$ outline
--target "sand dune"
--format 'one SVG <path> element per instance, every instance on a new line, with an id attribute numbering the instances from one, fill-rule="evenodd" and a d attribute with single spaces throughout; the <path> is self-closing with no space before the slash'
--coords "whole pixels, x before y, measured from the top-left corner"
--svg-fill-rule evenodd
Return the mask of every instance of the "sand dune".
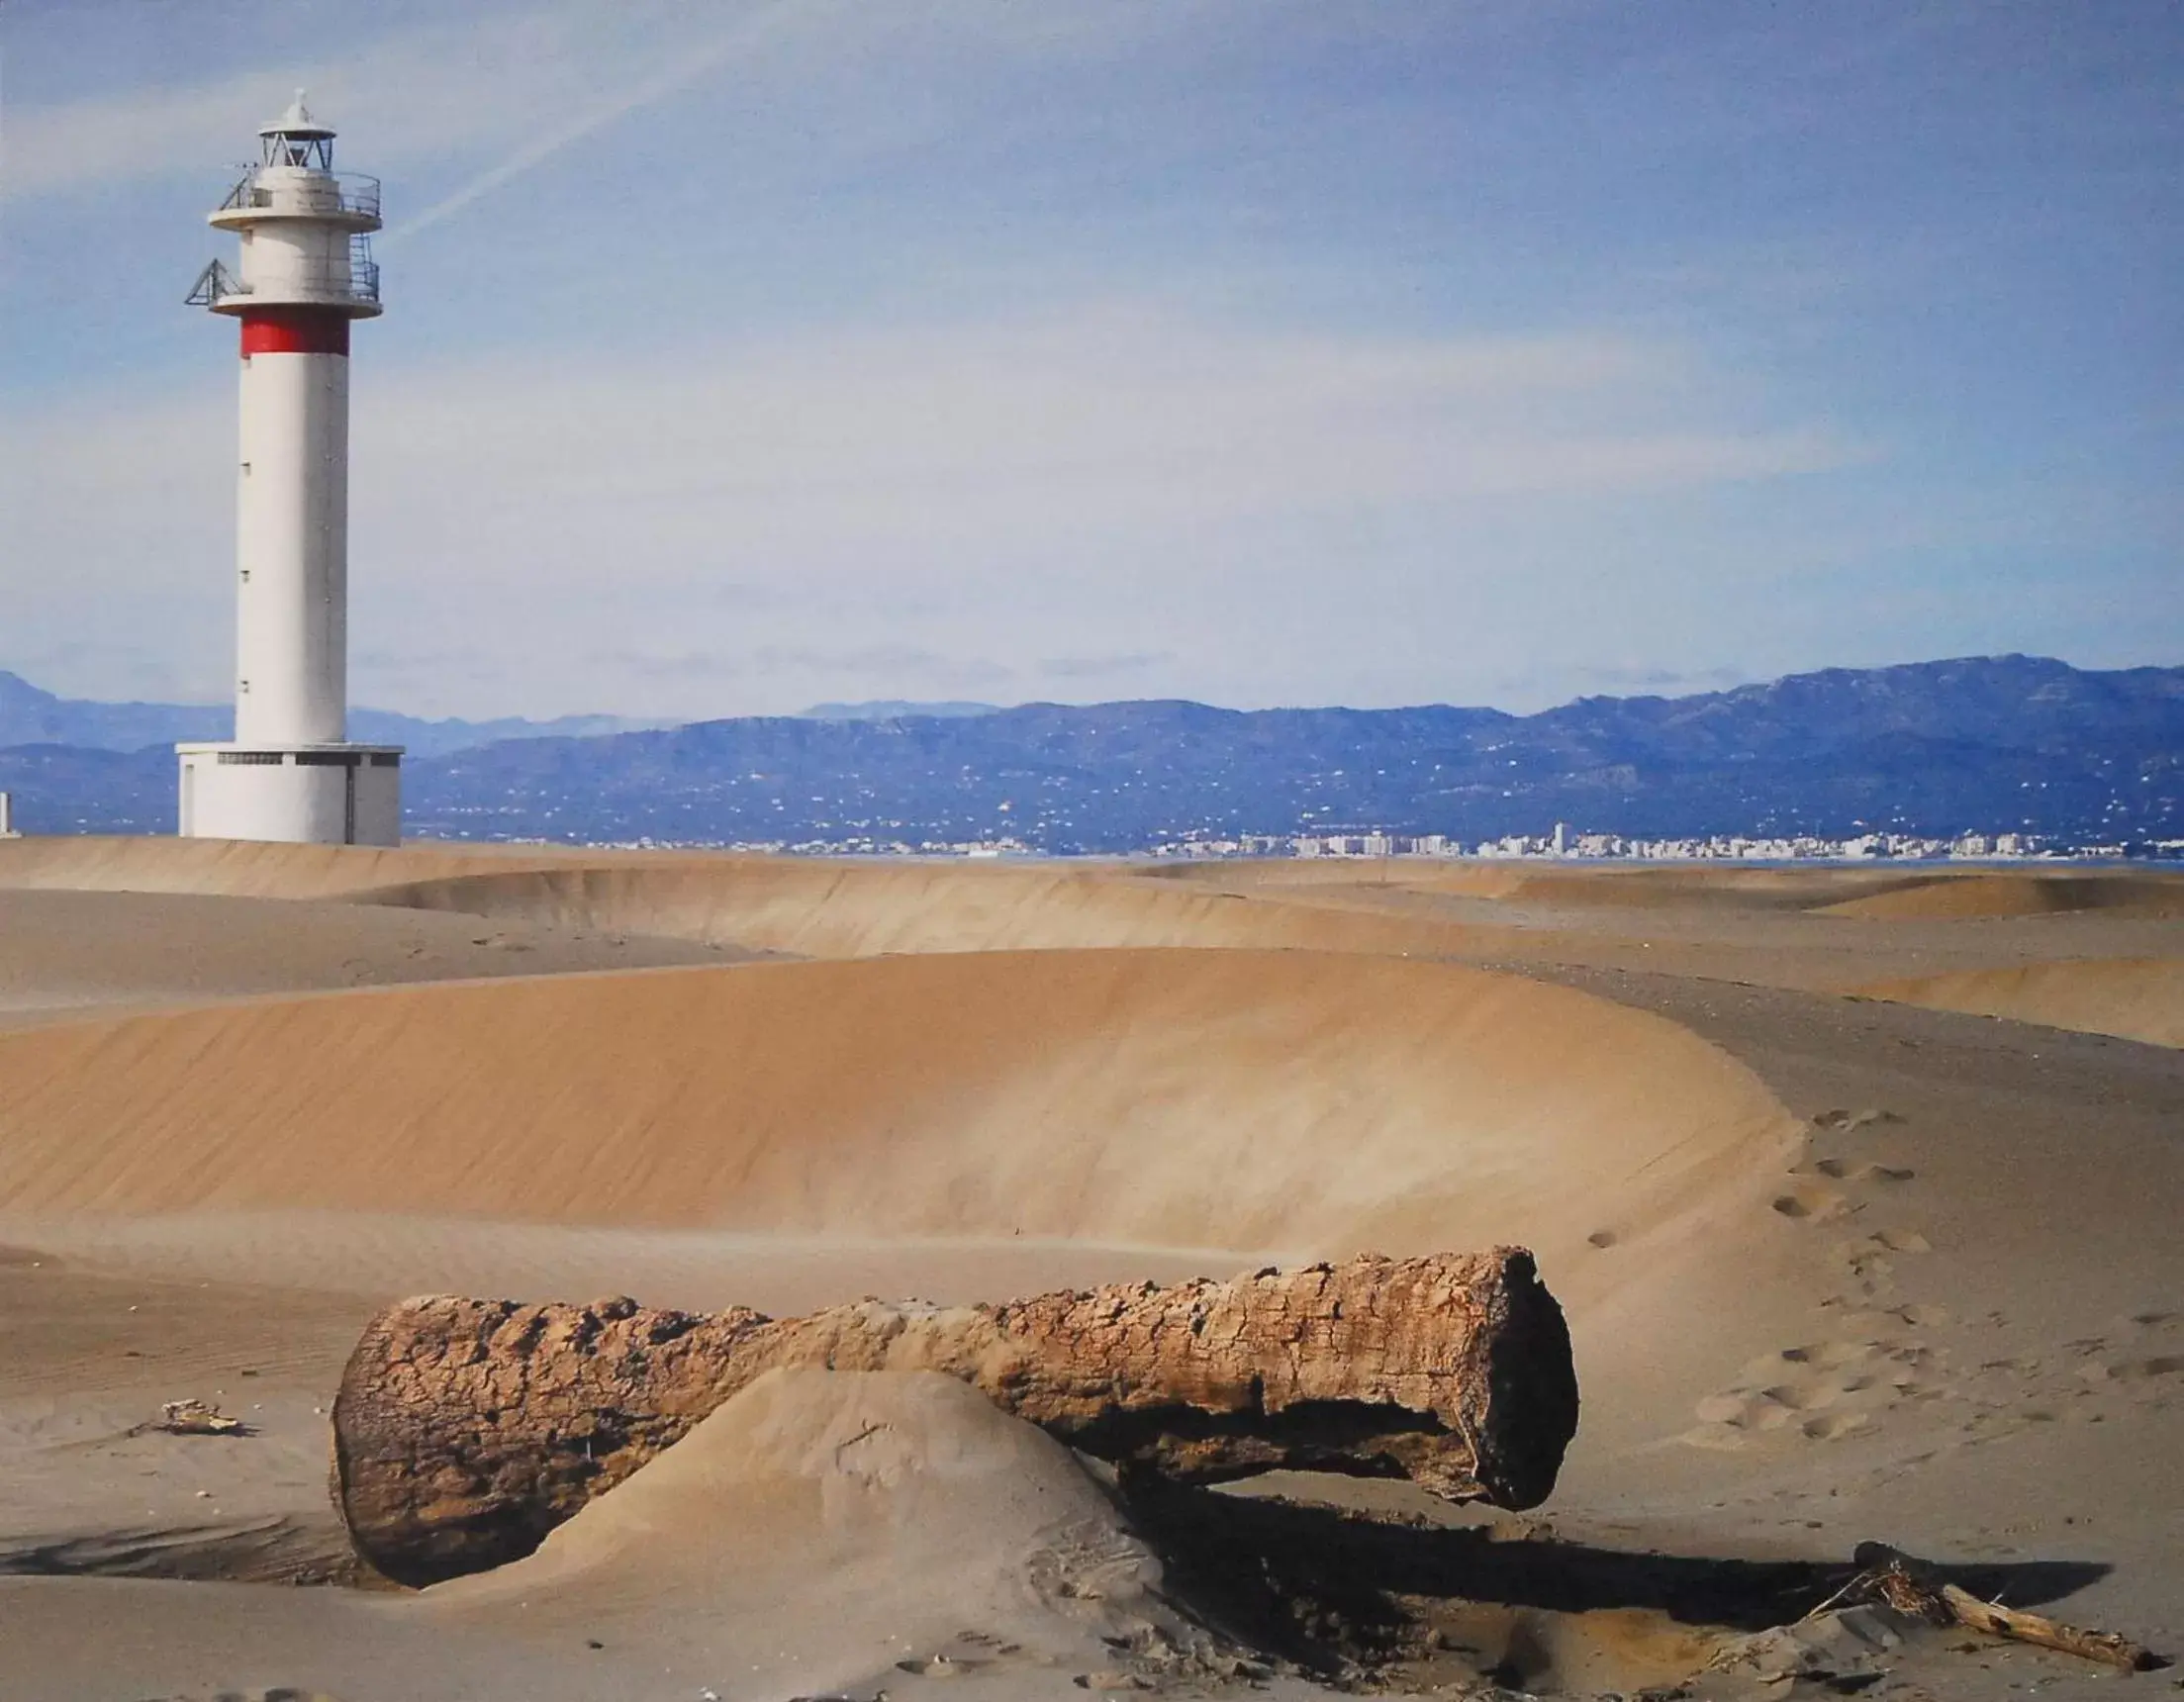
<path id="1" fill-rule="evenodd" d="M 32 837 L 0 842 L 0 887 L 90 891 L 186 893 L 272 898 L 322 898 L 376 884 L 476 868 L 475 857 L 459 849 L 446 852 L 430 848 L 380 849 L 324 845 L 296 845 L 203 839 L 87 836 L 81 837 Z"/>
<path id="2" fill-rule="evenodd" d="M 1327 914 L 1324 909 L 1202 891 L 1122 865 L 991 865 L 956 861 L 848 864 L 714 853 L 586 851 L 565 847 L 453 847 L 415 845 L 391 850 L 212 841 L 113 839 L 0 841 L 0 889 L 153 893 L 290 899 L 339 899 L 391 908 L 436 911 L 577 932 L 680 938 L 801 956 L 847 957 L 902 952 L 1178 945 L 1304 948 L 1394 953 L 1462 950 L 1480 937 L 1444 919 Z"/>
<path id="3" fill-rule="evenodd" d="M 1522 1240 L 1549 1256 L 1605 1230 L 1629 1240 L 1776 1160 L 1787 1121 L 1750 1073 L 1671 1023 L 1562 989 L 1436 964 L 1298 953 L 1110 951 L 914 957 L 463 984 L 227 1006 L 0 1036 L 0 1209 L 37 1215 L 248 1209 L 451 1213 L 583 1224 L 868 1234 L 1047 1236 L 1173 1246 L 1400 1253 Z"/>
<path id="4" fill-rule="evenodd" d="M 1744 868 L 1685 864 L 1652 868 L 1517 865 L 1496 896 L 1519 905 L 1653 908 L 1702 905 L 1715 912 L 1800 910 L 1893 885 L 1903 878 L 1898 873 L 1847 867 Z M 1419 884 L 1430 890 L 1443 887 L 1443 878 L 1429 878 Z M 1444 890 L 1467 891 L 1472 889 L 1451 884 Z"/>
<path id="5" fill-rule="evenodd" d="M 1160 865 L 1145 872 L 1153 878 L 1223 887 L 1239 882 L 1252 886 L 1297 889 L 1349 885 L 1399 886 L 1421 891 L 1507 900 L 1537 899 L 1642 908 L 1674 903 L 1702 903 L 1717 910 L 1751 907 L 1799 907 L 1907 884 L 1903 871 L 1882 865 L 1747 866 L 1734 862 L 1644 864 L 1497 859 L 1440 859 L 1404 857 L 1377 859 L 1321 858 Z"/>
<path id="6" fill-rule="evenodd" d="M 677 961 L 665 948 L 634 948 L 640 937 L 833 959 L 898 953 L 1166 946 L 1316 950 L 1552 964 L 1615 959 L 1625 966 L 1820 989 L 2078 956 L 2163 953 L 2184 916 L 2184 883 L 2167 876 L 2103 871 L 1909 872 L 1891 869 L 1534 868 L 1416 860 L 1267 862 L 1228 865 L 849 863 L 685 852 L 596 852 L 564 847 L 407 847 L 397 851 L 113 839 L 0 843 L 0 893 L 14 887 L 322 899 L 475 917 L 497 933 L 522 929 L 571 946 L 550 968 L 586 968 L 586 938 L 623 939 L 624 962 Z M 377 973 L 331 976 L 317 986 L 403 978 Z M 2062 914 L 2085 918 L 2067 940 L 2046 925 Z M 264 972 L 248 971 L 237 987 L 263 992 Z M 2132 937 L 2136 927 L 2164 930 L 2158 940 Z"/>
<path id="7" fill-rule="evenodd" d="M 1854 991 L 1866 996 L 2137 1040 L 2172 1047 L 2184 1047 L 2184 959 L 2068 960 L 1865 984 Z"/>
<path id="8" fill-rule="evenodd" d="M 2115 870 L 2049 869 L 1906 869 L 1882 865 L 1739 868 L 1688 864 L 1652 868 L 1567 866 L 1523 869 L 1492 895 L 1518 903 L 1639 907 L 1699 905 L 1717 914 L 1739 910 L 1804 910 L 1820 914 L 1905 920 L 2037 915 L 2079 910 L 2118 910 L 2149 916 L 2184 915 L 2184 879 Z M 1465 870 L 1445 890 L 1470 891 L 1471 872 Z"/>
<path id="9" fill-rule="evenodd" d="M 796 860 L 721 859 L 496 870 L 358 892 L 357 901 L 459 911 L 499 924 L 716 942 L 821 959 L 907 953 L 1170 946 L 1304 950 L 1449 958 L 1499 965 L 1595 963 L 1827 991 L 1869 981 L 2011 967 L 2061 955 L 2104 955 L 2184 946 L 2184 933 L 2160 912 L 2184 887 L 2160 877 L 2027 877 L 2019 915 L 1996 914 L 1974 929 L 1945 915 L 1868 915 L 1856 905 L 1901 896 L 1932 905 L 1929 888 L 1995 897 L 1984 876 L 1914 877 L 1866 870 L 1582 870 L 1524 873 L 1469 866 L 1270 863 L 1167 870 L 1115 865 L 978 868 L 955 864 L 839 865 Z M 2064 911 L 2078 918 L 2068 939 L 2049 926 Z"/>
<path id="10" fill-rule="evenodd" d="M 1315 869 L 1311 878 L 1265 874 L 1255 865 L 1241 870 L 1240 892 L 1263 886 L 1295 887 L 1300 898 L 1322 888 L 1394 889 L 1492 899 L 1515 910 L 1601 909 L 1703 911 L 1717 920 L 1748 912 L 1761 915 L 1790 913 L 1899 921 L 1927 921 L 2033 916 L 2088 911 L 2155 918 L 2184 916 L 2184 878 L 2109 870 L 1920 870 L 1914 873 L 1886 866 L 1753 867 L 1686 865 L 1656 867 L 1491 864 L 1443 865 L 1400 860 L 1377 867 L 1348 863 L 1265 866 Z"/>
<path id="11" fill-rule="evenodd" d="M 904 1670 L 1010 1678 L 1039 1692 L 1070 1694 L 1075 1674 L 1117 1663 L 1101 1635 L 1124 1641 L 1157 1623 L 1174 1632 L 1182 1623 L 1153 1596 L 1162 1568 L 1072 1454 L 1034 1427 L 1006 1416 L 963 1383 L 937 1374 L 773 1371 L 739 1393 L 679 1443 L 552 1534 L 537 1554 L 493 1572 L 431 1588 L 416 1608 L 435 1620 L 506 1627 L 579 1627 L 603 1641 L 620 1641 L 627 1620 L 682 1628 L 663 1655 L 697 1668 L 733 1665 L 745 1682 L 848 1687 L 904 1682 Z M 827 1625 L 826 1653 L 783 1650 L 778 1627 L 791 1619 Z"/>
<path id="12" fill-rule="evenodd" d="M 926 863 L 850 866 L 777 859 L 723 858 L 677 867 L 601 866 L 475 873 L 359 893 L 360 901 L 547 922 L 560 926 L 719 941 L 807 957 L 844 958 L 900 953 L 1140 946 L 1278 947 L 1393 953 L 1459 950 L 1478 942 L 1477 934 L 1444 921 L 1330 912 L 1143 877 L 1114 867 L 987 867 Z"/>
<path id="13" fill-rule="evenodd" d="M 583 934 L 521 922 L 487 923 L 464 916 L 397 911 L 348 903 L 174 894 L 0 889 L 0 1025 L 89 1013 L 107 1006 L 142 1006 L 374 985 L 734 960 L 748 954 L 687 941 Z"/>
<path id="14" fill-rule="evenodd" d="M 2094 910 L 2153 917 L 2184 916 L 2184 879 L 2118 872 L 2052 874 L 2008 872 L 1933 876 L 1910 881 L 1889 890 L 1825 905 L 1823 913 L 1876 919 L 1969 919 L 2028 916 Z"/>

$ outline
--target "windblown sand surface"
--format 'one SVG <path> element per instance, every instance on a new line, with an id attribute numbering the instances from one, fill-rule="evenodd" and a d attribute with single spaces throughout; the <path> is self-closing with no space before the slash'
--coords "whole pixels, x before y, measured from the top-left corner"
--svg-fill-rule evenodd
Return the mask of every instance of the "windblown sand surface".
<path id="1" fill-rule="evenodd" d="M 2184 1046 L 2184 958 L 2072 960 L 1873 983 L 1859 990 L 1873 997 L 2109 1035 L 2171 1047 Z"/>
<path id="2" fill-rule="evenodd" d="M 770 1371 L 626 1483 L 580 1513 L 526 1560 L 428 1590 L 420 1606 L 435 1619 L 522 1631 L 541 1620 L 582 1627 L 603 1643 L 644 1642 L 689 1671 L 755 1669 L 761 1685 L 852 1687 L 903 1682 L 903 1662 L 1051 1687 L 1058 1667 L 1104 1669 L 1115 1657 L 1101 1638 L 1187 1637 L 1187 1626 L 1154 1595 L 1162 1567 L 1101 1486 L 1067 1449 L 956 1380 L 933 1373 L 870 1373 Z M 826 1626 L 828 1647 L 819 1658 L 781 1629 L 805 1621 Z M 663 1618 L 681 1634 L 661 1642 Z"/>
<path id="3" fill-rule="evenodd" d="M 1606 1228 L 1628 1239 L 1779 1169 L 1790 1120 L 1755 1076 L 1673 1023 L 1560 988 L 1449 966 L 1355 955 L 1170 950 L 1018 952 L 476 983 L 163 1013 L 0 1038 L 10 1130 L 0 1161 L 0 1195 L 33 1216 L 293 1209 L 431 1213 L 592 1225 L 831 1235 L 1012 1235 L 1203 1248 L 1416 1252 L 1514 1237 L 1560 1254 Z M 268 1060 L 309 1059 L 287 1082 Z"/>
<path id="4" fill-rule="evenodd" d="M 1825 906 L 1826 913 L 1887 919 L 1968 919 L 2093 911 L 2119 911 L 2139 916 L 2172 918 L 2184 913 L 2184 896 L 2172 880 L 2105 872 L 2083 877 L 2013 874 L 1959 875 L 1918 880 Z"/>
<path id="5" fill-rule="evenodd" d="M 1067 1695 L 1143 1686 L 1318 1694 L 1312 1656 L 1377 1658 L 1397 1690 L 1500 1679 L 1566 1695 L 1667 1682 L 1817 1599 L 1814 1580 L 1867 1537 L 1987 1572 L 2011 1599 L 2184 1653 L 2177 1460 L 2184 1457 L 2184 884 L 2161 876 L 1282 864 L 1169 869 L 844 864 L 543 849 L 364 851 L 118 840 L 0 842 L 0 1696 L 153 1698 L 293 1685 L 341 1698 L 915 1694 Z M 272 1581 L 342 1576 L 344 1545 L 325 1497 L 326 1404 L 361 1321 L 386 1298 L 428 1289 L 799 1311 L 872 1292 L 955 1301 L 1373 1250 L 1396 1253 L 1525 1242 L 1571 1316 L 1584 1421 L 1555 1500 L 1525 1520 L 1422 1506 L 1403 1488 L 1291 1478 L 1129 1508 L 1065 1451 L 951 1382 L 801 1372 L 754 1387 L 518 1564 L 417 1596 Z M 2115 1680 L 2046 1654 L 1952 1650 L 1937 1635 L 1882 1654 L 1933 1697 L 2089 1694 Z M 181 1438 L 142 1427 L 176 1396 L 218 1399 L 251 1434 Z M 1244 1573 L 1313 1599 L 1309 1636 L 1254 1618 Z M 1428 1637 L 1373 1655 L 1373 1603 L 1397 1598 Z M 1725 1672 L 1721 1695 L 1827 1693 Z M 1235 1666 L 1285 1636 L 1288 1667 Z M 1426 1522 L 1360 1523 L 1328 1500 Z"/>
<path id="6" fill-rule="evenodd" d="M 267 994 L 416 982 L 549 974 L 671 963 L 721 963 L 751 956 L 735 948 L 681 940 L 485 922 L 473 916 L 379 909 L 351 904 L 211 895 L 0 890 L 0 1028 L 98 1013 Z"/>

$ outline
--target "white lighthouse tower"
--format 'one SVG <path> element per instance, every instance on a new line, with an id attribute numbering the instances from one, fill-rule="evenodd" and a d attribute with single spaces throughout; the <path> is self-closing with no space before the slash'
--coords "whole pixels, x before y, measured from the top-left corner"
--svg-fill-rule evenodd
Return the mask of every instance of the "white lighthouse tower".
<path id="1" fill-rule="evenodd" d="M 240 236 L 238 273 L 214 260 L 201 275 L 188 300 L 239 321 L 241 368 L 237 530 L 237 625 L 235 739 L 230 743 L 178 745 L 181 835 L 260 840 L 391 845 L 400 842 L 400 747 L 346 743 L 348 351 L 351 322 L 380 315 L 378 268 L 369 255 L 369 234 L 381 227 L 378 180 L 332 171 L 334 131 L 311 117 L 301 91 L 287 112 L 260 131 L 261 160 L 247 169 L 209 222 Z"/>

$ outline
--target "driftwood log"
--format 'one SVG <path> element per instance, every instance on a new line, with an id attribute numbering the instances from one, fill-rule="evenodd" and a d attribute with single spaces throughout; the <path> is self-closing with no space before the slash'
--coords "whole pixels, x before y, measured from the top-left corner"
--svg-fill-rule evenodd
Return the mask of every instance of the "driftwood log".
<path id="1" fill-rule="evenodd" d="M 1840 1600 L 1880 1600 L 1897 1611 L 1939 1625 L 1952 1625 L 2001 1639 L 2035 1645 L 2128 1671 L 2148 1670 L 2165 1663 L 2149 1650 L 2118 1634 L 2081 1629 L 2033 1613 L 1982 1600 L 1939 1576 L 1934 1569 L 1885 1544 L 1869 1543 L 1858 1546 L 1853 1560 L 1864 1569 L 1837 1595 Z"/>
<path id="2" fill-rule="evenodd" d="M 1576 1424 L 1577 1394 L 1567 1325 L 1525 1250 L 1498 1249 L 1400 1261 L 1377 1258 L 1162 1287 L 1148 1282 L 958 1309 L 868 1301 L 782 1321 L 742 1307 L 706 1315 L 643 1308 L 625 1297 L 577 1306 L 430 1296 L 393 1305 L 370 1322 L 347 1364 L 333 1410 L 335 1500 L 361 1555 L 394 1580 L 421 1586 L 522 1558 L 592 1496 L 621 1480 L 762 1371 L 775 1367 L 938 1371 L 969 1380 L 1006 1410 L 1120 1467 L 1206 1483 L 1283 1467 L 1411 1478 L 1441 1496 L 1529 1508 L 1548 1496 Z"/>

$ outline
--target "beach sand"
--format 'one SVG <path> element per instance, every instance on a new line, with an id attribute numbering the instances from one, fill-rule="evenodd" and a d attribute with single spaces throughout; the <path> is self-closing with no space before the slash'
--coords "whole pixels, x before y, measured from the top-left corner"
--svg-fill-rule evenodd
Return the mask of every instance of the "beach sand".
<path id="1" fill-rule="evenodd" d="M 1347 1659 L 1396 1693 L 1459 1693 L 1487 1674 L 1545 1695 L 1668 1685 L 1818 1599 L 1815 1584 L 1870 1538 L 1957 1566 L 2010 1601 L 2184 1654 L 2184 881 L 2127 873 L 1532 869 L 1414 863 L 1004 867 L 420 847 L 391 853 L 122 839 L 0 842 L 0 1698 L 174 1698 L 289 1686 L 349 1701 L 433 1696 L 1072 1695 L 1136 1688 L 1314 1695 Z M 326 1492 L 327 1406 L 361 1323 L 387 1299 L 428 1290 L 798 1311 L 870 1293 L 953 1301 L 1378 1251 L 1393 1253 L 1525 1243 L 1572 1323 L 1583 1419 L 1556 1496 L 1527 1516 L 1440 1507 L 1403 1486 L 1292 1476 L 1123 1506 L 1098 1471 L 952 1383 L 805 1373 L 754 1387 L 518 1564 L 418 1595 L 358 1585 Z M 1897 1648 L 1825 1651 L 1808 1663 L 1886 1666 L 1908 1698 L 2106 1694 L 2116 1675 L 2063 1656 L 1922 1631 Z M 146 1425 L 180 1396 L 218 1401 L 249 1434 L 174 1437 Z M 1830 1694 L 1747 1665 L 1703 1678 L 1693 1695 Z M 1267 1578 L 1310 1611 L 1267 1618 Z"/>

